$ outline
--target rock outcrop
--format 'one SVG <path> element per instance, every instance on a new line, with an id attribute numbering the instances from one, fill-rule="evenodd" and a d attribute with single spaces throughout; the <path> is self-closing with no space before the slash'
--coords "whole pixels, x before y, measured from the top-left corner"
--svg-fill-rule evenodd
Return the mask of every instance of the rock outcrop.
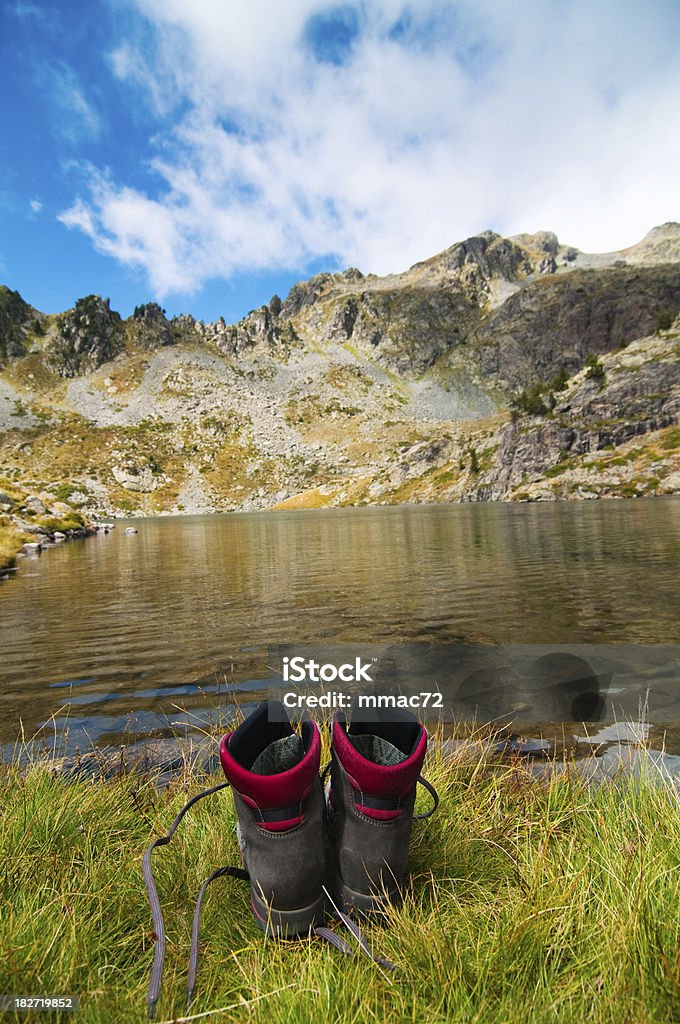
<path id="1" fill-rule="evenodd" d="M 254 351 L 275 355 L 282 359 L 287 358 L 294 349 L 303 347 L 292 324 L 279 319 L 280 299 L 275 296 L 273 300 L 274 307 L 264 306 L 252 311 L 236 325 L 229 325 L 220 317 L 216 322 L 205 324 L 197 321 L 195 329 L 200 337 L 213 345 L 219 352 L 228 357 L 236 357 L 245 356 Z"/>
<path id="2" fill-rule="evenodd" d="M 114 478 L 119 485 L 130 492 L 149 493 L 166 483 L 165 477 L 159 476 L 153 465 L 140 465 L 129 462 L 124 465 L 113 465 L 111 471 Z"/>
<path id="3" fill-rule="evenodd" d="M 44 331 L 42 315 L 25 301 L 17 291 L 13 291 L 4 286 L 0 286 L 0 368 L 11 359 L 19 358 L 27 354 L 29 347 L 28 340 L 31 333 L 41 335 Z"/>
<path id="4" fill-rule="evenodd" d="M 122 351 L 124 344 L 124 331 L 122 319 L 118 313 L 111 310 L 109 300 L 96 295 L 90 295 L 77 301 L 73 309 L 57 317 L 56 323 L 49 332 L 46 350 L 48 365 L 63 377 L 73 377 L 93 370 L 112 359 Z"/>
<path id="5" fill-rule="evenodd" d="M 163 309 L 156 302 L 151 302 L 136 307 L 131 318 L 127 321 L 128 335 L 132 341 L 144 349 L 152 350 L 164 346 L 172 345 L 177 339 Z"/>

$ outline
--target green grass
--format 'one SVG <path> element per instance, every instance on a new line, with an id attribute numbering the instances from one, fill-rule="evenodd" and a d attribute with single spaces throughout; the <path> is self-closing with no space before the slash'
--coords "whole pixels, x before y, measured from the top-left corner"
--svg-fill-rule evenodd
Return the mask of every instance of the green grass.
<path id="1" fill-rule="evenodd" d="M 288 1024 L 292 1022 L 476 1022 L 506 1024 L 534 1022 L 672 1022 L 680 1004 L 680 811 L 676 792 L 658 780 L 620 777 L 600 788 L 588 788 L 573 774 L 544 783 L 532 780 L 519 763 L 491 768 L 476 754 L 445 759 L 435 750 L 425 772 L 442 795 L 438 813 L 427 822 L 414 824 L 405 906 L 390 913 L 389 927 L 366 926 L 373 948 L 397 965 L 391 977 L 366 959 L 345 957 L 318 940 L 279 942 L 264 939 L 251 920 L 246 885 L 227 878 L 214 882 L 205 901 L 197 992 L 191 1013 L 230 1008 L 200 1019 Z M 79 995 L 80 1013 L 49 1016 L 52 1021 L 143 1021 L 153 938 L 140 861 L 147 842 L 164 832 L 185 801 L 208 783 L 189 769 L 161 793 L 150 778 L 128 775 L 107 782 L 65 781 L 38 764 L 23 772 L 10 765 L 0 774 L 2 913 L 0 928 L 0 993 Z M 182 1014 L 192 908 L 201 882 L 218 865 L 238 863 L 233 802 L 228 789 L 198 804 L 182 823 L 171 845 L 154 851 L 154 866 L 168 934 L 166 969 L 158 1021 Z"/>
<path id="2" fill-rule="evenodd" d="M 7 521 L 7 517 L 0 516 L 0 573 L 13 567 L 16 561 L 16 556 L 25 542 L 32 539 L 29 535 L 24 533 Z"/>
<path id="3" fill-rule="evenodd" d="M 545 468 L 542 475 L 547 478 L 553 478 L 567 471 L 572 465 L 571 460 L 565 459 L 552 466 Z"/>

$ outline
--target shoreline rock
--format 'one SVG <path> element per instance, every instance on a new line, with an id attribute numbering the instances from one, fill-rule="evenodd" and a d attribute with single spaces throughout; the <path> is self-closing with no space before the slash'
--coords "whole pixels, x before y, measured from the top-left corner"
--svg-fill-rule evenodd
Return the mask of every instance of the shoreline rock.
<path id="1" fill-rule="evenodd" d="M 675 786 L 680 796 L 680 756 L 620 739 L 571 752 L 546 750 L 542 744 L 529 740 L 521 743 L 506 741 L 476 741 L 447 739 L 430 745 L 433 751 L 437 748 L 447 758 L 483 758 L 488 768 L 501 767 L 505 772 L 510 764 L 537 781 L 547 782 L 553 777 L 575 772 L 587 784 L 601 784 L 614 779 L 622 772 L 638 778 L 647 771 L 659 781 Z M 201 774 L 212 775 L 219 771 L 219 736 L 206 739 L 151 739 L 140 741 L 129 747 L 121 747 L 115 752 L 98 749 L 55 758 L 48 754 L 26 764 L 26 770 L 33 764 L 44 764 L 54 775 L 67 780 L 87 777 L 93 781 L 104 781 L 130 773 L 156 777 L 160 785 L 166 784 L 187 769 Z"/>
<path id="2" fill-rule="evenodd" d="M 87 517 L 71 506 L 44 493 L 33 494 L 13 485 L 11 495 L 2 492 L 3 507 L 7 509 L 4 515 L 0 515 L 0 579 L 10 577 L 17 569 L 17 558 L 40 556 L 44 550 L 70 540 L 84 538 L 96 534 L 96 529 Z"/>

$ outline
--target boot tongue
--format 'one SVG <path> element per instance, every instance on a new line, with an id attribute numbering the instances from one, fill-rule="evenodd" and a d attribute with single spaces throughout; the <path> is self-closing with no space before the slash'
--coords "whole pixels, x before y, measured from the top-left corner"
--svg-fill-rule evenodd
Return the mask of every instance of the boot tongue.
<path id="1" fill-rule="evenodd" d="M 262 775 L 275 775 L 295 767 L 302 759 L 304 755 L 304 743 L 298 734 L 294 733 L 289 736 L 277 740 L 268 745 L 258 756 L 250 769 L 252 773 Z"/>
<path id="2" fill-rule="evenodd" d="M 347 736 L 357 752 L 369 761 L 382 766 L 394 766 L 406 760 L 407 756 L 389 741 L 381 737 L 369 734 L 354 736 Z"/>

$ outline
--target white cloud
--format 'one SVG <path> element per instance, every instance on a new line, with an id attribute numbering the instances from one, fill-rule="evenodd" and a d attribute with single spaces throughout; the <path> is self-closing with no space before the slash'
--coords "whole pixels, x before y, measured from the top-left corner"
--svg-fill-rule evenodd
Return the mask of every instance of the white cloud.
<path id="1" fill-rule="evenodd" d="M 39 7 L 34 4 L 23 2 L 23 0 L 16 0 L 16 2 L 9 5 L 8 9 L 14 16 L 19 18 L 30 17 L 39 17 L 43 16 L 43 13 Z"/>
<path id="2" fill-rule="evenodd" d="M 103 120 L 94 103 L 86 95 L 84 87 L 73 67 L 62 61 L 40 69 L 39 74 L 51 101 L 57 112 L 57 116 L 54 123 L 54 131 L 60 136 L 74 143 L 87 139 L 97 138 L 103 129 Z"/>
<path id="3" fill-rule="evenodd" d="M 67 227 L 79 229 L 96 241 L 97 230 L 95 227 L 94 217 L 86 205 L 82 200 L 77 200 L 70 209 L 59 215 L 58 219 Z"/>
<path id="4" fill-rule="evenodd" d="M 300 268 L 319 255 L 335 254 L 339 265 L 353 264 L 378 273 L 399 270 L 487 226 L 508 233 L 549 228 L 579 247 L 598 252 L 634 243 L 655 223 L 678 217 L 676 171 L 680 158 L 676 95 L 680 94 L 675 7 L 663 2 L 645 10 L 632 2 L 531 0 L 501 5 L 491 0 L 378 0 L 344 12 L 347 25 L 359 28 L 335 64 L 325 59 L 309 19 L 338 17 L 339 6 L 331 0 L 251 0 L 247 6 L 206 0 L 136 0 L 136 6 L 153 25 L 154 47 L 128 39 L 111 54 L 113 73 L 143 95 L 160 120 L 153 166 L 160 187 L 151 195 L 93 170 L 89 194 L 61 216 L 63 222 L 86 232 L 99 249 L 146 272 L 157 295 L 194 290 L 210 277 L 228 277 L 237 271 L 277 267 Z"/>
<path id="5" fill-rule="evenodd" d="M 36 215 L 40 213 L 43 207 L 42 202 L 37 198 L 33 198 L 29 200 L 29 206 L 32 214 Z"/>

